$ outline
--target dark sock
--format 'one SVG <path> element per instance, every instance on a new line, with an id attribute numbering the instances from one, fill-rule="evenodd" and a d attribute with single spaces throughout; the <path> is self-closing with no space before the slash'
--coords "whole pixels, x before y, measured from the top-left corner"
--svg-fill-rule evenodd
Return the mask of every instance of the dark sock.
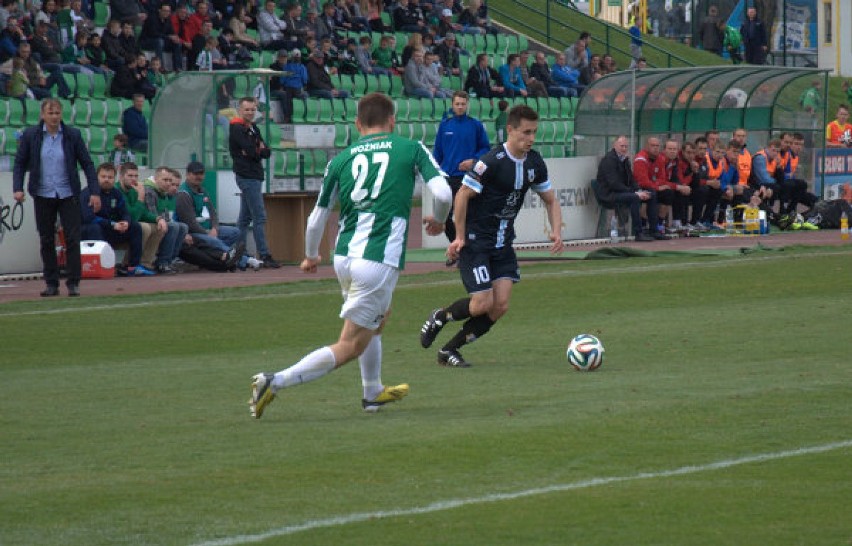
<path id="1" fill-rule="evenodd" d="M 460 330 L 442 349 L 443 351 L 452 350 L 456 350 L 465 345 L 472 342 L 486 334 L 490 329 L 494 323 L 486 314 L 481 316 L 473 317 L 466 321 Z"/>
<path id="2" fill-rule="evenodd" d="M 470 297 L 457 300 L 445 308 L 440 310 L 437 316 L 438 320 L 444 323 L 454 321 L 464 320 L 470 317 L 469 306 L 471 299 Z"/>

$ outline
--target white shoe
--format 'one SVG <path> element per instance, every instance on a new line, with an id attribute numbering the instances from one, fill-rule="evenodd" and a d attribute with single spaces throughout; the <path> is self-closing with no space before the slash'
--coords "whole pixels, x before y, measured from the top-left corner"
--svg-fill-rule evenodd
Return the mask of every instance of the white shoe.
<path id="1" fill-rule="evenodd" d="M 264 262 L 253 257 L 248 257 L 246 265 L 256 271 L 260 269 Z"/>

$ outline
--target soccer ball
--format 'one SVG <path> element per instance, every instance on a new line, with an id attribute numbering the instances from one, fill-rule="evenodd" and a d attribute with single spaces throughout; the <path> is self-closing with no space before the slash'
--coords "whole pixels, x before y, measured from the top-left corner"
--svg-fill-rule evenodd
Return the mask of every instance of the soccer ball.
<path id="1" fill-rule="evenodd" d="M 569 344 L 567 350 L 567 356 L 570 364 L 578 371 L 591 371 L 597 369 L 602 365 L 604 357 L 604 347 L 598 338 L 590 334 L 580 334 L 573 338 Z"/>

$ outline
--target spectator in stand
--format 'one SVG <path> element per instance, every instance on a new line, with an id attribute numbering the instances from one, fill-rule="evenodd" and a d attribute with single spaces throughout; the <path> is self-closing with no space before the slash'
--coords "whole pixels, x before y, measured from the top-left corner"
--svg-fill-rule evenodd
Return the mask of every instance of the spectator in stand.
<path id="1" fill-rule="evenodd" d="M 437 54 L 444 71 L 444 75 L 453 76 L 459 76 L 461 72 L 460 69 L 460 50 L 456 43 L 456 39 L 454 33 L 447 33 L 442 42 L 436 46 L 435 53 Z"/>
<path id="2" fill-rule="evenodd" d="M 302 8 L 301 4 L 294 2 L 287 7 L 287 14 L 284 20 L 287 25 L 283 32 L 285 41 L 287 42 L 287 49 L 290 49 L 304 46 L 308 37 L 316 38 L 311 31 L 305 28 L 305 24 L 301 17 L 302 12 Z"/>
<path id="3" fill-rule="evenodd" d="M 189 26 L 196 32 L 200 31 L 201 27 L 204 22 L 210 22 L 216 28 L 221 27 L 221 18 L 212 16 L 210 12 L 210 7 L 206 0 L 199 0 L 195 5 L 195 11 L 189 15 Z"/>
<path id="4" fill-rule="evenodd" d="M 5 27 L 0 30 L 0 62 L 5 62 L 13 57 L 17 56 L 19 47 L 22 42 L 26 42 L 26 37 L 17 17 L 10 16 L 6 21 Z"/>
<path id="5" fill-rule="evenodd" d="M 541 51 L 537 51 L 535 55 L 535 60 L 529 70 L 530 76 L 543 85 L 546 89 L 548 95 L 554 97 L 573 97 L 577 96 L 576 89 L 557 85 L 552 76 L 550 67 L 547 65 L 545 53 Z"/>
<path id="6" fill-rule="evenodd" d="M 239 44 L 244 46 L 252 50 L 260 50 L 261 46 L 259 42 L 253 38 L 247 33 L 248 24 L 254 20 L 246 14 L 246 7 L 242 4 L 238 4 L 235 8 L 234 15 L 228 21 L 228 27 L 233 31 L 234 41 Z"/>
<path id="7" fill-rule="evenodd" d="M 605 75 L 613 73 L 617 71 L 617 67 L 614 58 L 609 54 L 603 54 L 601 61 L 601 74 Z"/>
<path id="8" fill-rule="evenodd" d="M 58 42 L 53 40 L 48 36 L 49 26 L 46 22 L 41 21 L 36 24 L 34 33 L 30 38 L 29 42 L 31 47 L 33 58 L 37 60 L 46 70 L 54 70 L 61 69 L 61 49 Z"/>
<path id="9" fill-rule="evenodd" d="M 118 133 L 113 138 L 113 149 L 110 153 L 109 160 L 117 169 L 123 164 L 129 162 L 135 162 L 135 156 L 132 151 L 128 149 L 129 140 L 126 134 Z"/>
<path id="10" fill-rule="evenodd" d="M 87 38 L 87 42 L 84 52 L 86 58 L 88 62 L 86 68 L 96 73 L 112 75 L 113 71 L 108 65 L 106 54 L 102 46 L 102 41 L 100 35 L 94 34 Z M 86 36 L 82 32 L 77 34 Z"/>
<path id="11" fill-rule="evenodd" d="M 125 60 L 125 64 L 120 67 L 116 72 L 111 83 L 110 92 L 113 97 L 119 97 L 132 99 L 135 94 L 140 94 L 144 95 L 146 99 L 151 100 L 155 96 L 156 91 L 138 71 L 138 58 L 134 55 L 128 55 Z"/>
<path id="12" fill-rule="evenodd" d="M 207 39 L 213 36 L 212 35 L 213 27 L 212 22 L 203 22 L 199 32 L 194 37 L 188 49 L 187 60 L 187 66 L 188 70 L 199 70 L 198 63 L 199 56 L 207 47 Z"/>
<path id="13" fill-rule="evenodd" d="M 156 259 L 159 248 L 168 231 L 168 224 L 164 219 L 151 212 L 145 205 L 145 186 L 139 181 L 138 167 L 133 161 L 123 163 L 117 167 L 119 175 L 118 180 L 115 184 L 115 189 L 122 194 L 132 222 L 138 223 L 142 233 L 142 249 L 140 264 L 148 270 L 155 271 L 159 274 L 173 274 L 178 271 L 168 265 L 156 265 Z"/>
<path id="14" fill-rule="evenodd" d="M 127 54 L 136 54 L 137 56 L 143 52 L 139 45 L 135 27 L 129 23 L 123 23 L 121 26 L 121 33 L 119 38 L 123 51 Z"/>
<path id="15" fill-rule="evenodd" d="M 17 17 L 18 11 L 18 4 L 17 0 L 3 0 L 0 3 L 0 30 L 6 29 L 7 22 L 10 17 Z"/>
<path id="16" fill-rule="evenodd" d="M 662 205 L 666 205 L 666 208 L 671 207 L 672 217 L 672 229 L 677 232 L 689 225 L 689 207 L 691 191 L 690 180 L 685 181 L 680 178 L 679 160 L 680 146 L 676 140 L 670 139 L 665 142 L 663 153 L 665 160 L 665 179 L 659 184 L 658 201 L 660 205 L 660 216 L 665 218 Z"/>
<path id="17" fill-rule="evenodd" d="M 599 54 L 593 54 L 590 58 L 589 73 L 590 83 L 595 81 L 603 75 L 601 66 L 602 58 Z"/>
<path id="18" fill-rule="evenodd" d="M 20 57 L 15 57 L 11 60 L 12 64 L 12 73 L 6 88 L 6 95 L 22 100 L 35 97 L 29 89 L 29 80 L 25 71 L 23 61 Z"/>
<path id="19" fill-rule="evenodd" d="M 80 31 L 75 35 L 75 39 L 64 48 L 61 53 L 61 63 L 67 65 L 74 64 L 80 67 L 80 73 L 89 74 L 93 72 L 89 67 L 90 61 L 85 54 L 89 39 L 88 34 L 84 31 Z"/>
<path id="20" fill-rule="evenodd" d="M 666 158 L 661 153 L 661 147 L 660 140 L 655 137 L 647 137 L 645 146 L 635 157 L 633 168 L 633 176 L 641 189 L 653 194 L 655 203 L 658 203 L 658 189 L 660 185 L 666 183 Z M 653 234 L 659 235 L 658 222 L 651 222 L 649 213 L 649 231 Z M 658 219 L 663 215 L 660 213 Z"/>
<path id="21" fill-rule="evenodd" d="M 747 8 L 746 15 L 746 20 L 741 24 L 740 33 L 745 50 L 745 61 L 750 64 L 759 65 L 765 64 L 768 48 L 767 33 L 764 24 L 757 16 L 757 10 L 753 6 Z"/>
<path id="22" fill-rule="evenodd" d="M 392 13 L 394 27 L 397 32 L 406 32 L 423 33 L 427 31 L 427 24 L 422 12 L 418 6 L 412 6 L 409 0 L 398 0 L 398 6 Z M 403 62 L 406 62 L 404 58 Z"/>
<path id="23" fill-rule="evenodd" d="M 655 192 L 641 189 L 634 178 L 628 154 L 629 141 L 627 137 L 623 135 L 616 138 L 613 144 L 613 148 L 604 156 L 599 165 L 596 178 L 599 184 L 604 200 L 615 204 L 623 204 L 630 208 L 632 228 L 636 242 L 644 242 L 668 238 L 664 235 L 659 233 L 655 229 L 651 229 L 649 233 L 642 230 L 641 206 L 645 204 L 647 218 L 650 225 L 657 226 L 657 204 Z"/>
<path id="24" fill-rule="evenodd" d="M 154 51 L 154 55 L 162 59 L 165 52 L 172 53 L 172 63 L 174 71 L 183 71 L 183 47 L 181 39 L 175 32 L 171 22 L 171 8 L 168 3 L 163 3 L 159 8 L 156 16 L 146 19 L 141 31 L 138 42 L 141 48 Z"/>
<path id="25" fill-rule="evenodd" d="M 831 148 L 847 148 L 852 147 L 852 124 L 848 123 L 849 117 L 849 107 L 845 104 L 840 104 L 837 111 L 837 115 L 836 119 L 828 124 L 825 131 L 826 137 L 826 147 Z"/>
<path id="26" fill-rule="evenodd" d="M 732 62 L 735 65 L 742 63 L 741 47 L 742 43 L 742 37 L 739 31 L 735 28 L 728 25 L 724 22 L 722 22 L 720 27 L 723 35 L 723 48 L 728 52 Z"/>
<path id="27" fill-rule="evenodd" d="M 577 81 L 589 82 L 591 77 L 589 68 L 590 64 L 590 58 L 587 54 L 586 45 L 586 40 L 579 38 L 572 45 L 565 49 L 564 53 L 566 61 L 565 64 L 569 67 L 578 71 L 580 75 Z"/>
<path id="28" fill-rule="evenodd" d="M 179 187 L 176 197 L 176 220 L 187 225 L 189 234 L 196 245 L 199 241 L 222 252 L 229 253 L 234 249 L 240 249 L 240 256 L 237 266 L 244 271 L 248 265 L 257 271 L 262 265 L 261 261 L 244 254 L 244 247 L 239 247 L 240 230 L 233 226 L 221 225 L 212 199 L 203 188 L 205 169 L 202 163 L 195 161 L 188 163 L 186 171 L 186 179 Z"/>
<path id="29" fill-rule="evenodd" d="M 586 88 L 579 83 L 580 74 L 577 70 L 570 67 L 566 64 L 566 58 L 564 53 L 558 53 L 555 58 L 555 62 L 551 70 L 551 74 L 555 84 L 570 90 L 574 91 L 573 95 L 569 92 L 568 96 L 577 96 Z"/>
<path id="30" fill-rule="evenodd" d="M 263 198 L 264 169 L 262 161 L 269 158 L 271 153 L 254 122 L 257 112 L 257 101 L 251 97 L 244 97 L 239 100 L 238 116 L 231 120 L 229 136 L 229 146 L 236 182 L 241 192 L 238 226 L 240 231 L 240 243 L 245 246 L 250 225 L 252 229 L 256 248 L 265 267 L 279 268 L 280 264 L 273 259 L 267 244 L 265 232 L 266 214 Z"/>
<path id="31" fill-rule="evenodd" d="M 369 23 L 364 11 L 361 8 L 360 3 L 355 0 L 338 0 L 338 7 L 344 14 L 346 20 L 349 25 L 348 30 L 358 32 L 370 32 Z"/>
<path id="32" fill-rule="evenodd" d="M 87 187 L 81 192 L 80 201 L 82 215 L 81 234 L 83 240 L 105 241 L 114 247 L 119 244 L 129 244 L 126 270 L 119 265 L 119 273 L 128 276 L 150 276 L 156 273 L 141 265 L 142 247 L 142 230 L 139 223 L 132 220 L 122 192 L 115 188 L 116 171 L 113 163 L 104 163 L 98 166 L 97 173 L 101 203 L 97 209 L 89 204 L 90 191 Z"/>
<path id="33" fill-rule="evenodd" d="M 142 94 L 133 94 L 132 97 L 133 104 L 122 113 L 122 133 L 128 136 L 129 145 L 132 150 L 143 152 L 147 152 L 148 140 L 148 124 L 143 112 L 146 97 Z"/>
<path id="34" fill-rule="evenodd" d="M 378 66 L 376 61 L 371 57 L 372 41 L 369 36 L 362 36 L 359 40 L 359 46 L 356 48 L 355 57 L 363 74 L 374 75 L 391 75 L 389 70 Z"/>
<path id="35" fill-rule="evenodd" d="M 720 28 L 720 23 L 717 5 L 711 5 L 706 16 L 702 21 L 699 30 L 699 40 L 704 50 L 721 56 L 723 40 L 723 34 Z"/>
<path id="36" fill-rule="evenodd" d="M 408 41 L 405 47 L 403 48 L 401 61 L 403 67 L 407 66 L 413 52 L 419 49 L 423 49 L 423 35 L 418 33 L 410 33 L 408 39 Z"/>
<path id="37" fill-rule="evenodd" d="M 464 89 L 473 97 L 492 98 L 492 97 L 499 98 L 505 96 L 505 88 L 500 84 L 499 75 L 489 64 L 488 54 L 481 53 L 476 56 L 476 64 L 469 69 L 467 75 L 464 85 Z"/>
<path id="38" fill-rule="evenodd" d="M 499 68 L 501 82 L 505 89 L 506 97 L 512 97 L 520 96 L 525 97 L 529 94 L 524 81 L 520 68 L 520 56 L 517 54 L 510 54 L 507 58 L 507 62 Z"/>
<path id="39" fill-rule="evenodd" d="M 257 22 L 257 26 L 259 33 L 259 41 L 262 48 L 268 50 L 280 50 L 288 47 L 289 42 L 285 40 L 284 31 L 287 27 L 287 23 L 275 15 L 275 10 L 276 4 L 274 0 L 267 0 L 264 5 L 264 10 L 258 14 Z"/>
<path id="40" fill-rule="evenodd" d="M 378 67 L 385 69 L 392 74 L 396 74 L 396 72 L 393 61 L 395 53 L 391 47 L 391 37 L 386 35 L 385 35 L 380 38 L 379 46 L 373 51 L 372 56 Z"/>
<path id="41" fill-rule="evenodd" d="M 149 63 L 147 77 L 146 79 L 149 85 L 156 89 L 162 88 L 166 83 L 166 76 L 162 69 L 162 61 L 157 57 L 152 57 Z"/>
<path id="42" fill-rule="evenodd" d="M 368 21 L 369 31 L 383 33 L 392 31 L 393 29 L 385 25 L 381 17 L 383 10 L 383 0 L 361 0 L 362 5 L 361 10 L 362 14 L 365 14 Z"/>
<path id="43" fill-rule="evenodd" d="M 193 41 L 195 37 L 201 30 L 200 26 L 196 28 L 190 18 L 186 5 L 182 3 L 177 6 L 175 11 L 170 18 L 171 27 L 174 35 L 178 38 L 181 48 L 181 66 L 187 66 L 191 68 L 184 60 L 192 49 Z M 191 61 L 194 58 L 188 57 Z M 212 22 L 210 27 L 212 30 Z"/>
<path id="44" fill-rule="evenodd" d="M 126 55 L 121 41 L 122 29 L 120 21 L 115 18 L 109 21 L 106 29 L 102 32 L 101 37 L 102 46 L 106 56 L 106 64 L 115 72 L 123 63 Z"/>
<path id="45" fill-rule="evenodd" d="M 629 29 L 629 33 L 631 37 L 630 50 L 631 58 L 635 61 L 642 57 L 642 50 L 643 40 L 642 38 L 644 22 L 641 16 L 636 16 L 634 24 Z"/>
<path id="46" fill-rule="evenodd" d="M 452 96 L 453 90 L 441 87 L 442 83 L 442 68 L 437 54 L 433 53 L 424 53 L 424 64 L 426 68 L 425 74 L 429 86 L 436 89 L 435 98 L 448 98 Z"/>
<path id="47" fill-rule="evenodd" d="M 219 50 L 218 39 L 211 36 L 206 39 L 205 44 L 205 48 L 199 54 L 196 60 L 197 69 L 200 71 L 207 71 L 244 68 L 244 65 L 239 65 L 230 63 L 224 58 Z"/>
<path id="48" fill-rule="evenodd" d="M 470 0 L 469 4 L 460 14 L 457 21 L 462 27 L 462 32 L 466 34 L 484 34 L 486 33 L 495 34 L 499 33 L 496 27 L 489 24 L 487 18 L 482 15 L 482 9 L 484 6 L 480 0 Z"/>
<path id="49" fill-rule="evenodd" d="M 166 224 L 166 232 L 162 239 L 157 252 L 156 263 L 157 271 L 168 273 L 168 269 L 175 269 L 175 261 L 178 257 L 182 246 L 186 244 L 192 244 L 192 239 L 188 234 L 188 227 L 175 219 L 176 201 L 175 197 L 178 186 L 178 180 L 170 168 L 161 165 L 155 170 L 154 174 L 143 182 L 145 207 L 150 214 L 157 218 L 158 230 L 162 219 Z"/>
<path id="50" fill-rule="evenodd" d="M 271 65 L 270 69 L 287 73 L 288 75 L 270 79 L 270 88 L 272 97 L 278 99 L 281 105 L 284 123 L 292 123 L 293 99 L 304 99 L 308 97 L 305 88 L 308 82 L 308 77 L 305 65 L 301 63 L 301 50 L 295 49 L 289 54 L 284 50 L 279 51 L 275 62 Z"/>
<path id="51" fill-rule="evenodd" d="M 529 74 L 529 60 L 530 50 L 525 50 L 519 53 L 519 66 L 524 83 L 530 96 L 535 97 L 548 97 L 547 89 L 545 84 Z"/>
<path id="52" fill-rule="evenodd" d="M 31 57 L 31 45 L 27 42 L 22 42 L 18 49 L 18 56 L 21 60 L 22 67 L 26 74 L 29 85 L 29 90 L 34 94 L 35 98 L 40 99 L 51 97 L 51 90 L 56 87 L 58 95 L 63 98 L 71 98 L 71 92 L 60 71 L 58 70 L 46 74 L 39 63 Z M 0 73 L 11 75 L 12 71 L 13 59 L 8 59 L 0 68 Z"/>
<path id="53" fill-rule="evenodd" d="M 123 22 L 128 22 L 134 25 L 143 25 L 148 17 L 146 11 L 138 0 L 110 0 L 109 4 L 111 17 L 116 20 Z"/>
<path id="54" fill-rule="evenodd" d="M 308 78 L 307 91 L 310 96 L 330 99 L 335 98 L 340 98 L 342 99 L 350 97 L 348 91 L 335 88 L 328 73 L 324 68 L 325 56 L 320 50 L 314 50 L 309 60 L 306 64 Z"/>
<path id="55" fill-rule="evenodd" d="M 448 92 L 443 90 L 431 81 L 428 72 L 428 68 L 425 63 L 425 58 L 423 49 L 415 50 L 406 66 L 403 78 L 403 82 L 405 94 L 411 97 L 434 98 L 443 98 L 451 96 Z"/>

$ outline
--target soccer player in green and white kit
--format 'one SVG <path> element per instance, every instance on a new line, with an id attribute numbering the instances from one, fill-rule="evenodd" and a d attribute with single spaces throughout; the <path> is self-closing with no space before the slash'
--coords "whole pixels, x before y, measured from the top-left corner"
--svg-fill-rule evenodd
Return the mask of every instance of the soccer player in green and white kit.
<path id="1" fill-rule="evenodd" d="M 300 265 L 304 272 L 315 272 L 320 261 L 319 246 L 330 212 L 336 200 L 340 201 L 340 227 L 335 250 L 334 267 L 342 290 L 344 301 L 340 315 L 345 321 L 338 341 L 309 353 L 294 365 L 277 373 L 259 373 L 252 378 L 250 406 L 252 415 L 258 419 L 279 390 L 317 379 L 358 357 L 363 387 L 362 408 L 373 413 L 385 404 L 399 400 L 409 393 L 408 384 L 386 387 L 381 383 L 381 331 L 386 319 L 399 272 L 404 266 L 408 226 L 416 173 L 421 174 L 435 199 L 434 215 L 423 218 L 427 233 L 433 236 L 442 234 L 452 198 L 452 193 L 443 173 L 428 150 L 422 144 L 394 134 L 394 103 L 384 95 L 372 92 L 359 100 L 356 125 L 363 138 L 333 158 L 327 167 L 322 189 L 316 205 L 308 220 L 306 238 L 306 257 Z"/>

